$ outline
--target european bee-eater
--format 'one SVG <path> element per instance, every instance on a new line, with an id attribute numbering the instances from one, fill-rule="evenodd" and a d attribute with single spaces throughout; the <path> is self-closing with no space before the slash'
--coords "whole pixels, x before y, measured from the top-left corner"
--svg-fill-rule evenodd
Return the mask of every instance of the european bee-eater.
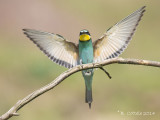
<path id="1" fill-rule="evenodd" d="M 109 59 L 117 57 L 122 53 L 129 43 L 143 14 L 145 11 L 145 6 L 144 6 L 122 20 L 106 31 L 99 39 L 92 43 L 92 40 L 90 34 L 88 30 L 82 30 L 80 31 L 79 40 L 79 44 L 77 45 L 74 43 L 70 42 L 60 35 L 52 33 L 45 32 L 29 29 L 23 29 L 28 38 L 30 38 L 52 61 L 58 64 L 67 68 L 71 68 L 79 64 L 83 64 L 100 62 L 106 59 Z M 85 100 L 89 105 L 89 107 L 91 107 L 92 99 L 92 87 L 93 69 L 82 70 L 82 74 L 85 80 L 86 92 L 86 96 Z"/>

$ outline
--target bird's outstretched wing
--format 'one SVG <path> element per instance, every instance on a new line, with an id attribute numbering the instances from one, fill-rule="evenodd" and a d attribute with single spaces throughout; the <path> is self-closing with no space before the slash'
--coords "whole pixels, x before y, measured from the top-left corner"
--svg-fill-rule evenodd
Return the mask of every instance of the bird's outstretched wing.
<path id="1" fill-rule="evenodd" d="M 45 32 L 29 29 L 23 29 L 24 33 L 31 40 L 37 45 L 40 49 L 41 50 L 54 62 L 58 64 L 67 68 L 72 68 L 72 67 L 77 65 L 78 57 L 78 50 L 77 46 L 73 43 L 72 42 L 68 42 L 66 39 L 61 36 L 60 35 L 51 33 Z"/>
<path id="2" fill-rule="evenodd" d="M 144 6 L 133 13 L 127 17 L 116 24 L 105 32 L 102 37 L 97 40 L 93 43 L 94 51 L 94 61 L 97 62 L 103 61 L 103 60 L 116 57 L 120 55 L 124 50 L 127 46 L 131 39 L 142 16 L 145 11 L 145 6 Z"/>

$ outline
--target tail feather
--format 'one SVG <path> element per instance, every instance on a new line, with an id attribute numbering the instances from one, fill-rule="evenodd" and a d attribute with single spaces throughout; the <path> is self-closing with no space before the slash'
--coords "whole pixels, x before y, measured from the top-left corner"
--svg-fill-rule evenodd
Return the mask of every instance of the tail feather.
<path id="1" fill-rule="evenodd" d="M 91 110 L 91 103 L 89 103 L 89 107 Z"/>
<path id="2" fill-rule="evenodd" d="M 92 97 L 92 89 L 88 90 L 86 86 L 86 91 L 85 102 L 89 104 L 89 108 L 91 108 L 91 104 L 93 100 Z"/>
<path id="3" fill-rule="evenodd" d="M 86 69 L 88 70 L 83 70 L 82 73 L 85 80 L 86 91 L 85 96 L 85 102 L 89 104 L 89 108 L 91 108 L 91 104 L 93 100 L 92 97 L 92 85 L 93 71 L 92 69 Z"/>

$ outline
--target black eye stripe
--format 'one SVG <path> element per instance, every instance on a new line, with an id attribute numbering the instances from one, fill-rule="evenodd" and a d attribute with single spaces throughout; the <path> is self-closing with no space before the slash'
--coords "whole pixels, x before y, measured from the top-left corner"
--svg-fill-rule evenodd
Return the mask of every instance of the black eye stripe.
<path id="1" fill-rule="evenodd" d="M 90 35 L 90 34 L 88 30 L 81 30 L 80 33 L 80 35 L 85 34 Z"/>
<path id="2" fill-rule="evenodd" d="M 84 33 L 80 32 L 80 36 L 81 35 Z"/>

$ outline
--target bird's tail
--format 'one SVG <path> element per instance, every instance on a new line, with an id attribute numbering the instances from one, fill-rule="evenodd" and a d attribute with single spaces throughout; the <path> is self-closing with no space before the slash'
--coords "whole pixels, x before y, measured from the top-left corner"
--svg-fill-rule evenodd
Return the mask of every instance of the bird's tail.
<path id="1" fill-rule="evenodd" d="M 92 97 L 92 88 L 88 89 L 86 85 L 86 87 L 85 100 L 85 102 L 89 104 L 89 108 L 91 108 L 91 104 L 93 100 Z"/>
<path id="2" fill-rule="evenodd" d="M 83 76 L 85 80 L 86 91 L 85 96 L 85 102 L 89 104 L 89 108 L 91 108 L 91 104 L 93 100 L 92 97 L 92 85 L 93 71 L 92 69 L 88 69 L 90 70 L 85 70 L 81 73 L 83 73 Z"/>

